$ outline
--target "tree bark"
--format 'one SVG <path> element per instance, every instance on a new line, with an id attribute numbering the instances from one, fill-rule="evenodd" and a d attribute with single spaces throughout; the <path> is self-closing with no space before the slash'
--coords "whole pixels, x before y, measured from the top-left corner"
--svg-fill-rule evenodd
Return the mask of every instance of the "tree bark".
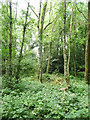
<path id="1" fill-rule="evenodd" d="M 90 83 L 90 0 L 88 3 L 88 35 L 86 44 L 86 48 L 85 61 L 85 79 L 89 85 Z"/>
<path id="2" fill-rule="evenodd" d="M 17 69 L 16 80 L 17 78 L 17 84 L 19 81 L 18 82 L 19 77 L 20 68 L 20 64 L 22 57 L 22 53 L 24 44 L 25 36 L 26 28 L 27 24 L 27 20 L 29 8 L 29 2 L 28 4 L 27 11 L 26 15 L 25 22 L 23 29 L 23 35 L 21 48 L 19 56 L 18 64 Z"/>
<path id="3" fill-rule="evenodd" d="M 11 62 L 12 58 L 12 2 L 11 1 L 9 2 L 10 6 L 9 4 L 10 12 L 10 29 L 9 42 L 9 72 L 10 80 L 11 82 L 12 76 L 12 60 Z"/>

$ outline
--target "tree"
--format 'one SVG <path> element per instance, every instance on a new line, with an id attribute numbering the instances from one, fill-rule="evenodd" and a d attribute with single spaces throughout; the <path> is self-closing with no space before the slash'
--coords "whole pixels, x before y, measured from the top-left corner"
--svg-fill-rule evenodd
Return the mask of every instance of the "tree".
<path id="1" fill-rule="evenodd" d="M 39 74 L 38 78 L 39 76 L 39 80 L 42 84 L 42 43 L 43 31 L 43 27 L 44 23 L 45 15 L 47 4 L 47 0 L 45 2 L 42 10 L 42 14 L 41 11 L 41 2 L 43 1 L 40 0 L 40 7 L 38 21 L 38 36 L 39 40 L 38 41 L 38 55 L 39 53 L 38 62 L 39 63 L 38 70 L 38 76 Z M 41 19 L 40 20 L 40 18 L 41 18 Z M 41 25 L 41 26 L 40 27 L 40 25 Z"/>
<path id="2" fill-rule="evenodd" d="M 18 82 L 19 77 L 20 68 L 20 64 L 22 57 L 22 53 L 25 39 L 25 35 L 27 24 L 27 20 L 29 8 L 29 4 L 28 2 L 27 10 L 26 14 L 25 23 L 23 27 L 23 35 L 21 47 L 19 57 L 17 68 L 16 78 L 17 80 L 17 84 L 19 81 Z"/>
<path id="3" fill-rule="evenodd" d="M 90 83 L 90 0 L 88 3 L 88 36 L 86 44 L 86 48 L 85 61 L 85 79 L 89 85 Z"/>
<path id="4" fill-rule="evenodd" d="M 10 12 L 10 29 L 9 42 L 9 71 L 10 81 L 12 78 L 12 60 L 11 62 L 12 58 L 12 2 L 10 0 L 9 4 Z"/>
<path id="5" fill-rule="evenodd" d="M 65 31 L 66 18 L 66 0 L 64 0 L 64 11 L 63 24 L 63 50 L 64 62 L 64 76 L 66 81 L 67 73 L 67 63 L 66 50 L 66 38 L 65 34 L 66 30 Z"/>
<path id="6" fill-rule="evenodd" d="M 13 52 L 15 59 L 16 57 L 16 44 L 17 36 L 16 32 L 17 28 L 16 26 L 17 20 L 17 5 L 18 5 L 16 1 L 16 6 L 15 10 L 16 8 L 15 13 L 14 26 L 14 35 L 15 33 L 14 42 L 14 46 L 13 50 L 14 48 Z"/>
<path id="7" fill-rule="evenodd" d="M 69 81 L 70 77 L 69 79 L 70 71 L 69 69 L 70 67 L 69 64 L 70 66 L 70 62 L 71 50 L 71 40 L 72 34 L 71 36 L 72 32 L 72 26 L 73 14 L 73 9 L 72 7 L 71 19 L 70 23 L 70 27 L 69 40 L 69 47 L 68 56 L 67 69 L 67 76 L 68 76 L 67 80 L 69 84 Z"/>
<path id="8" fill-rule="evenodd" d="M 52 38 L 51 36 L 51 40 L 49 44 L 49 51 L 48 62 L 46 72 L 47 76 L 48 75 L 50 63 L 51 51 L 52 42 Z"/>
<path id="9" fill-rule="evenodd" d="M 50 63 L 51 52 L 52 42 L 52 37 L 53 29 L 52 27 L 51 39 L 50 43 L 49 44 L 49 53 L 47 66 L 46 71 L 47 76 L 48 75 Z M 50 16 L 52 8 L 52 1 L 50 1 L 50 5 L 49 16 L 49 24 L 50 22 Z"/>
<path id="10" fill-rule="evenodd" d="M 76 64 L 75 51 L 75 31 L 74 33 L 73 46 L 73 51 L 72 49 L 73 53 L 73 58 L 74 70 L 74 75 L 77 76 L 76 68 Z M 74 11 L 74 32 L 76 29 L 76 0 L 75 0 L 74 5 L 75 6 L 74 9 L 75 13 Z"/>
<path id="11" fill-rule="evenodd" d="M 55 26 L 55 24 L 57 20 L 56 18 L 54 25 L 52 26 L 51 37 L 51 41 L 49 43 L 49 53 L 47 66 L 46 73 L 48 75 L 50 64 L 51 53 L 53 40 L 53 34 Z"/>

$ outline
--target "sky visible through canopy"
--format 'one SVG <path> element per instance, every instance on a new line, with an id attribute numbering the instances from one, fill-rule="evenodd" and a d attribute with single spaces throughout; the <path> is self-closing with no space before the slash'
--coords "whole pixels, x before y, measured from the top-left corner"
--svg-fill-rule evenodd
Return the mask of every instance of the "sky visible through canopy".
<path id="1" fill-rule="evenodd" d="M 11 0 L 14 4 L 15 3 L 17 2 L 18 4 L 18 8 L 17 9 L 18 13 L 18 17 L 20 15 L 20 11 L 23 9 L 26 10 L 27 8 L 27 2 L 29 2 L 31 6 L 32 4 L 34 6 L 37 13 L 38 13 L 39 5 L 40 0 Z M 78 1 L 81 2 L 87 2 L 89 0 L 76 0 L 78 3 Z M 0 0 L 1 2 L 10 1 L 10 0 Z M 73 0 L 65 0 L 70 2 L 71 1 L 75 1 Z M 43 3 L 45 0 L 42 0 Z M 52 0 L 52 2 L 54 1 L 56 0 Z M 58 1 L 62 1 L 64 0 L 60 0 Z M 51 0 L 47 0 L 49 1 Z"/>
<path id="2" fill-rule="evenodd" d="M 29 3 L 34 6 L 38 13 L 39 5 L 40 0 L 13 0 L 14 2 L 17 1 L 18 3 L 18 7 L 20 11 L 22 8 L 25 9 L 27 8 L 27 2 L 31 2 Z M 78 1 L 83 2 L 87 2 L 87 0 L 75 0 Z M 65 0 L 68 1 L 74 1 L 72 0 Z M 43 3 L 45 0 L 42 0 Z M 52 2 L 54 1 L 56 0 L 52 0 Z M 64 0 L 60 0 L 58 1 L 62 1 Z M 49 1 L 51 0 L 47 0 Z"/>

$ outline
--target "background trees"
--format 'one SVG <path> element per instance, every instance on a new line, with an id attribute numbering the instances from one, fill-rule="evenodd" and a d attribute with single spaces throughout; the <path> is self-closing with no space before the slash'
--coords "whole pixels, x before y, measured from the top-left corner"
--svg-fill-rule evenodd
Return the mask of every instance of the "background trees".
<path id="1" fill-rule="evenodd" d="M 18 8 L 16 3 L 10 2 L 11 3 L 7 2 L 1 4 L 1 13 L 2 17 L 0 19 L 2 20 L 3 26 L 1 27 L 2 33 L 2 53 L 3 51 L 2 60 L 2 64 L 3 68 L 2 71 L 3 75 L 8 75 L 14 77 L 18 79 L 22 76 L 22 70 L 23 72 L 23 76 L 26 75 L 26 70 L 27 72 L 29 77 L 32 72 L 31 71 L 35 70 L 35 74 L 38 74 L 39 80 L 41 83 L 42 81 L 42 73 L 51 73 L 56 72 L 64 74 L 69 80 L 69 75 L 73 75 L 75 76 L 80 74 L 85 71 L 85 53 L 87 34 L 88 27 L 87 26 L 87 5 L 82 2 L 72 2 L 74 3 L 63 1 L 65 2 L 54 1 L 56 2 L 50 1 L 40 1 L 40 5 L 39 14 L 35 10 L 33 6 L 28 3 L 27 2 L 28 5 L 27 10 L 22 10 L 22 12 L 21 16 L 17 16 Z M 36 17 L 36 18 L 32 16 L 33 15 L 37 16 Z M 38 48 L 38 54 L 36 54 L 37 50 Z M 38 60 L 38 65 L 37 63 Z"/>

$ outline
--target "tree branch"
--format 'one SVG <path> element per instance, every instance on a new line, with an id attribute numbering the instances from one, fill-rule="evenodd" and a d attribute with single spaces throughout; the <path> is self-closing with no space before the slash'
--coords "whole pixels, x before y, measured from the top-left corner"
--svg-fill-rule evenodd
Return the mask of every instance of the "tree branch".
<path id="1" fill-rule="evenodd" d="M 77 8 L 77 4 L 76 6 L 77 10 L 82 14 L 84 18 L 88 21 L 88 20 L 82 11 L 80 11 L 78 7 Z"/>
<path id="2" fill-rule="evenodd" d="M 51 24 L 54 22 L 52 21 L 53 22 L 49 22 L 44 28 L 44 30 Z"/>
<path id="3" fill-rule="evenodd" d="M 37 17 L 38 17 L 37 13 L 33 10 L 31 6 L 29 4 L 30 8 L 36 16 Z"/>
<path id="4" fill-rule="evenodd" d="M 48 23 L 44 28 L 44 30 L 51 24 L 54 22 L 54 20 L 58 20 L 57 19 L 57 17 L 55 17 L 55 18 L 53 21 Z"/>
<path id="5" fill-rule="evenodd" d="M 38 26 L 37 24 L 38 31 L 39 33 L 40 22 L 41 10 L 42 5 L 40 4 L 42 4 L 42 0 L 40 0 L 39 12 L 38 19 Z"/>

